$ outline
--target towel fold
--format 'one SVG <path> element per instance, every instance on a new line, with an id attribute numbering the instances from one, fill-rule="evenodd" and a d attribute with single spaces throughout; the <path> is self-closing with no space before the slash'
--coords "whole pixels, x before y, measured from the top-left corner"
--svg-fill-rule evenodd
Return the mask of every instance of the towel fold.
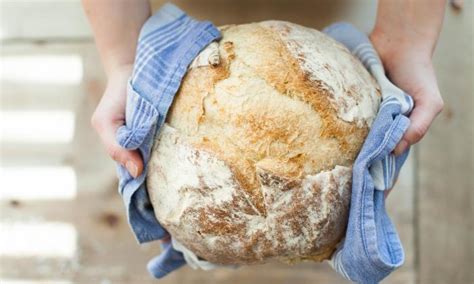
<path id="1" fill-rule="evenodd" d="M 138 149 L 142 156 L 145 167 L 142 175 L 134 179 L 123 166 L 118 165 L 119 189 L 124 202 L 129 223 L 133 232 L 139 243 L 162 239 L 169 235 L 156 219 L 145 185 L 147 166 L 155 136 L 164 123 L 166 116 L 188 67 L 201 50 L 214 41 L 221 37 L 219 30 L 211 22 L 194 20 L 174 5 L 165 4 L 160 10 L 147 20 L 140 32 L 132 76 L 129 81 L 126 108 L 126 124 L 119 129 L 116 137 L 119 144 L 124 148 L 133 150 Z M 163 253 L 149 262 L 148 268 L 153 277 L 160 278 L 187 263 L 182 253 L 169 244 L 165 244 Z"/>
<path id="2" fill-rule="evenodd" d="M 386 78 L 382 64 L 367 36 L 348 23 L 338 23 L 330 26 L 322 31 L 347 47 L 364 65 L 377 81 L 380 87 L 382 95 L 382 101 L 375 120 L 353 166 L 351 202 L 348 225 L 345 238 L 333 255 L 330 264 L 337 272 L 347 279 L 359 283 L 377 283 L 403 264 L 404 260 L 404 251 L 395 227 L 387 214 L 385 207 L 384 191 L 392 187 L 408 154 L 408 150 L 396 158 L 392 152 L 410 124 L 407 116 L 413 107 L 413 100 Z"/>

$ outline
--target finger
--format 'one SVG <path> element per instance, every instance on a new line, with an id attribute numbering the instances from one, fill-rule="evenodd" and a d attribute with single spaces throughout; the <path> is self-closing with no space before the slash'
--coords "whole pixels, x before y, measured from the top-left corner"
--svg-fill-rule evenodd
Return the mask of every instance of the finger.
<path id="1" fill-rule="evenodd" d="M 430 104 L 422 103 L 415 107 L 410 116 L 410 125 L 403 137 L 396 147 L 393 151 L 395 155 L 399 155 L 403 153 L 410 146 L 416 143 L 421 140 L 426 133 L 428 129 L 437 115 L 442 109 L 442 101 L 440 102 L 430 102 Z"/>
<path id="2" fill-rule="evenodd" d="M 165 243 L 169 243 L 171 240 L 171 236 L 169 235 L 165 237 L 166 238 L 161 239 L 161 242 Z"/>
<path id="3" fill-rule="evenodd" d="M 143 169 L 143 165 L 142 158 L 140 154 L 137 150 L 128 150 L 122 147 L 117 143 L 116 138 L 116 134 L 117 130 L 120 125 L 117 123 L 115 124 L 111 123 L 95 123 L 94 127 L 95 127 L 100 137 L 106 148 L 108 155 L 114 160 L 119 163 L 126 168 L 129 173 L 135 178 L 142 174 Z"/>

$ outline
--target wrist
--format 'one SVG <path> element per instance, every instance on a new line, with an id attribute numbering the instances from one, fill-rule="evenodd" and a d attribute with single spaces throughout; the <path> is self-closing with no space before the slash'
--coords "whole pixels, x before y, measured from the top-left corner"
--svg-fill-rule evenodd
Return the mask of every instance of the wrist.
<path id="1" fill-rule="evenodd" d="M 431 65 L 432 53 L 432 47 L 424 41 L 415 40 L 405 37 L 399 37 L 391 35 L 390 36 L 386 33 L 379 31 L 375 29 L 369 36 L 370 40 L 377 52 L 383 64 L 388 71 L 400 62 L 411 62 L 414 64 Z"/>
<path id="2" fill-rule="evenodd" d="M 134 58 L 135 51 L 124 50 L 120 48 L 115 49 L 111 48 L 102 57 L 103 63 L 106 73 L 108 77 L 115 73 L 122 72 L 133 68 Z"/>
<path id="3" fill-rule="evenodd" d="M 117 79 L 117 78 L 121 79 L 125 77 L 129 77 L 133 70 L 133 64 L 125 63 L 124 64 L 120 64 L 110 65 L 107 71 L 107 75 L 108 81 L 112 81 Z"/>

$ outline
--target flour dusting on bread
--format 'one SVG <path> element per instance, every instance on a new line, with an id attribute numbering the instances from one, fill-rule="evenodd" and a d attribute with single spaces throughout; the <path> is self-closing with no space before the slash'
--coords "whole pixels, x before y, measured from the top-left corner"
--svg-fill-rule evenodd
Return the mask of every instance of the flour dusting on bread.
<path id="1" fill-rule="evenodd" d="M 344 224 L 336 224 L 341 215 L 347 215 L 349 199 L 351 170 L 347 167 L 336 166 L 333 170 L 307 176 L 291 186 L 288 181 L 264 169 L 258 169 L 258 175 L 265 198 L 266 216 L 259 214 L 239 186 L 232 174 L 231 168 L 210 152 L 195 149 L 173 128 L 165 124 L 154 148 L 149 170 L 160 175 L 150 175 L 146 183 L 153 188 L 150 195 L 157 217 L 173 236 L 199 256 L 213 263 L 228 264 L 245 264 L 262 262 L 271 258 L 278 258 L 284 260 L 283 256 L 290 256 L 297 250 L 300 258 L 313 257 L 315 246 L 323 247 L 334 243 L 334 238 L 338 239 L 342 237 Z M 319 256 L 321 260 L 328 256 L 329 251 L 325 251 Z M 222 251 L 227 251 L 231 257 L 222 258 Z M 330 229 L 332 236 L 324 235 L 324 229 Z M 290 257 L 285 260 L 290 261 L 296 257 Z"/>
<path id="2" fill-rule="evenodd" d="M 370 126 L 373 119 L 373 115 L 377 110 L 380 98 L 376 91 L 372 88 L 373 80 L 361 63 L 356 60 L 345 47 L 316 30 L 291 23 L 280 21 L 267 21 L 259 24 L 265 27 L 271 29 L 280 35 L 291 53 L 300 62 L 301 66 L 309 75 L 311 80 L 321 82 L 323 87 L 328 89 L 329 93 L 332 94 L 331 101 L 338 112 L 338 116 L 344 120 L 350 122 L 355 121 L 359 126 L 365 123 Z"/>
<path id="3" fill-rule="evenodd" d="M 157 219 L 179 243 L 203 259 L 216 264 L 241 264 L 264 263 L 274 258 L 288 263 L 303 260 L 321 261 L 330 257 L 337 244 L 344 236 L 348 218 L 351 184 L 351 168 L 376 114 L 380 96 L 375 82 L 361 64 L 344 48 L 322 33 L 287 22 L 270 21 L 259 23 L 221 27 L 222 39 L 205 48 L 188 70 L 153 148 L 147 176 L 147 187 Z M 216 58 L 220 59 L 217 65 L 211 64 Z"/>

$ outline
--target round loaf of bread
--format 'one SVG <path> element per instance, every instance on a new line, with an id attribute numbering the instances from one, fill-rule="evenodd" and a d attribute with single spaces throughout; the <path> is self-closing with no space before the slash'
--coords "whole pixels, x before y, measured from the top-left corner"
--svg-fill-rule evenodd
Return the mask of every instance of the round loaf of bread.
<path id="1" fill-rule="evenodd" d="M 189 69 L 175 98 L 164 125 L 155 141 L 148 170 L 147 187 L 157 219 L 175 239 L 199 257 L 215 264 L 248 264 L 261 263 L 274 259 L 290 262 L 309 260 L 321 261 L 329 258 L 344 235 L 347 224 L 350 199 L 352 166 L 378 109 L 380 98 L 377 84 L 363 66 L 345 47 L 316 30 L 281 21 L 265 22 L 221 27 L 222 39 L 205 49 Z"/>

